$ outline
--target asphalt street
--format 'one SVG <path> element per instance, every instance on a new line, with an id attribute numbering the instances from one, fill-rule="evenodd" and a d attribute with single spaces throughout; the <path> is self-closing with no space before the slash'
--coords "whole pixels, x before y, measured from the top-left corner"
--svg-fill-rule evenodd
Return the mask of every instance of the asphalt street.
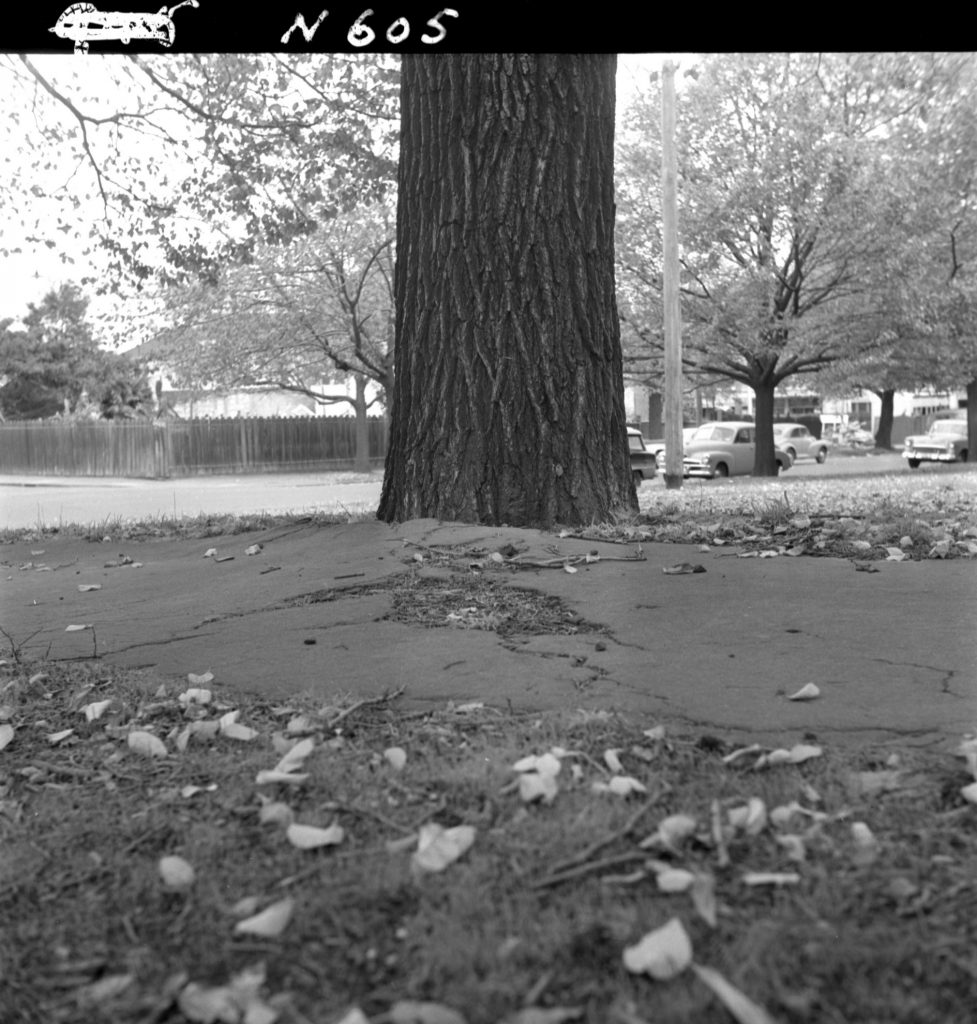
<path id="1" fill-rule="evenodd" d="M 368 478 L 330 473 L 231 475 L 158 480 L 99 477 L 0 476 L 0 528 L 25 529 L 40 525 L 51 527 L 70 523 L 109 526 L 120 518 L 135 519 L 272 512 L 327 512 L 359 514 L 372 512 L 379 502 L 382 474 L 377 471 Z M 778 479 L 787 487 L 794 481 L 843 475 L 939 473 L 953 468 L 933 465 L 910 471 L 899 454 L 865 455 L 836 455 L 820 466 L 812 460 L 801 460 Z M 684 481 L 684 488 L 735 487 L 752 478 L 743 477 L 719 481 Z M 660 477 L 642 484 L 641 495 L 664 486 Z"/>

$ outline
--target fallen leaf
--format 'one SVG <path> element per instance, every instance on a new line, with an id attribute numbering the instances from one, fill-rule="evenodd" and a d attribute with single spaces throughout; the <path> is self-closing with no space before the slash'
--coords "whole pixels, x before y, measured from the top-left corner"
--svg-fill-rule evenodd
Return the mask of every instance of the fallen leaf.
<path id="1" fill-rule="evenodd" d="M 773 1020 L 762 1007 L 755 1003 L 729 982 L 725 978 L 721 973 L 712 968 L 692 963 L 692 969 L 698 978 L 713 992 L 739 1024 L 774 1024 Z"/>
<path id="2" fill-rule="evenodd" d="M 472 846 L 477 832 L 472 826 L 461 825 L 446 829 L 435 823 L 429 823 L 421 826 L 418 842 L 418 847 L 411 860 L 412 868 L 417 872 L 440 872 L 464 854 Z"/>
<path id="3" fill-rule="evenodd" d="M 390 747 L 383 751 L 383 757 L 394 771 L 402 771 L 405 766 L 407 757 L 406 752 L 400 747 Z"/>
<path id="4" fill-rule="evenodd" d="M 559 789 L 555 774 L 550 774 L 534 772 L 525 772 L 519 775 L 518 784 L 518 789 L 521 800 L 526 803 L 532 803 L 540 799 L 545 803 L 552 803 L 558 793 Z"/>
<path id="5" fill-rule="evenodd" d="M 606 783 L 598 781 L 592 784 L 592 791 L 599 793 L 609 793 L 623 797 L 627 797 L 633 794 L 647 793 L 647 789 L 640 781 L 629 776 L 615 775 Z"/>
<path id="6" fill-rule="evenodd" d="M 288 735 L 293 736 L 299 736 L 317 732 L 321 725 L 307 715 L 301 714 L 291 718 L 287 724 L 285 730 Z"/>
<path id="7" fill-rule="evenodd" d="M 694 908 L 701 918 L 711 927 L 715 928 L 717 924 L 717 914 L 715 892 L 715 879 L 711 874 L 704 872 L 696 872 L 694 881 L 691 890 L 691 896 Z"/>
<path id="8" fill-rule="evenodd" d="M 578 572 L 577 568 L 569 564 L 564 564 L 564 571 L 570 574 L 574 574 Z"/>
<path id="9" fill-rule="evenodd" d="M 293 772 L 302 766 L 305 760 L 311 753 L 316 745 L 312 738 L 307 738 L 296 742 L 283 756 L 275 767 L 275 772 L 286 773 Z"/>
<path id="10" fill-rule="evenodd" d="M 252 916 L 256 911 L 261 901 L 259 896 L 248 896 L 242 898 L 235 903 L 230 909 L 231 914 L 238 918 L 244 918 Z"/>
<path id="11" fill-rule="evenodd" d="M 217 790 L 217 784 L 213 783 L 205 786 L 201 786 L 190 784 L 183 787 L 180 791 L 180 796 L 186 800 L 202 792 L 213 792 Z"/>
<path id="12" fill-rule="evenodd" d="M 608 749 L 604 751 L 604 759 L 605 763 L 611 772 L 615 773 L 619 773 L 623 772 L 623 766 L 619 758 L 619 750 L 613 749 Z"/>
<path id="13" fill-rule="evenodd" d="M 204 705 L 209 704 L 212 700 L 212 691 L 203 687 L 194 686 L 179 694 L 177 699 L 181 705 L 185 708 L 195 705 Z M 190 676 L 191 680 L 196 678 L 204 681 L 208 681 L 205 676 L 198 677 Z"/>
<path id="14" fill-rule="evenodd" d="M 287 826 L 286 835 L 289 842 L 298 849 L 308 850 L 341 843 L 345 837 L 345 832 L 343 828 L 335 823 L 326 828 L 292 823 Z"/>
<path id="15" fill-rule="evenodd" d="M 111 699 L 84 705 L 80 710 L 84 713 L 87 721 L 94 721 L 101 717 L 102 715 L 112 703 Z"/>
<path id="16" fill-rule="evenodd" d="M 70 624 L 65 629 L 66 632 L 72 632 L 88 630 L 93 628 L 93 624 Z"/>
<path id="17" fill-rule="evenodd" d="M 853 862 L 860 866 L 866 866 L 872 863 L 878 858 L 880 851 L 880 843 L 866 823 L 862 822 L 853 822 L 851 826 L 851 834 L 855 847 Z"/>
<path id="18" fill-rule="evenodd" d="M 684 574 L 705 573 L 706 569 L 703 565 L 688 563 L 680 563 L 672 566 L 663 567 L 663 573 L 671 575 Z"/>
<path id="19" fill-rule="evenodd" d="M 813 700 L 820 696 L 820 690 L 815 683 L 807 683 L 796 692 L 788 697 L 787 700 L 798 701 L 802 701 Z"/>
<path id="20" fill-rule="evenodd" d="M 241 711 L 235 710 L 222 715 L 219 721 L 219 734 L 241 741 L 252 741 L 259 735 L 258 730 L 242 725 L 236 721 Z"/>
<path id="21" fill-rule="evenodd" d="M 15 731 L 12 725 L 6 723 L 1 725 L 0 726 L 0 752 L 9 745 L 15 735 Z"/>
<path id="22" fill-rule="evenodd" d="M 195 873 L 192 865 L 183 858 L 175 855 L 162 856 L 158 863 L 158 869 L 165 886 L 172 891 L 185 891 L 192 887 L 195 880 Z"/>
<path id="23" fill-rule="evenodd" d="M 743 882 L 750 886 L 756 886 L 771 885 L 776 886 L 796 884 L 800 882 L 800 875 L 792 872 L 781 873 L 771 872 L 749 872 L 743 875 Z"/>
<path id="24" fill-rule="evenodd" d="M 636 945 L 625 948 L 622 958 L 626 969 L 632 973 L 646 973 L 657 980 L 669 980 L 684 971 L 692 962 L 692 946 L 688 935 L 679 918 L 672 918 L 667 924 L 645 935 Z"/>
<path id="25" fill-rule="evenodd" d="M 255 543 L 246 548 L 245 551 L 246 555 L 251 556 L 259 554 L 261 551 L 263 546 L 259 543 Z"/>
<path id="26" fill-rule="evenodd" d="M 156 736 L 149 732 L 137 730 L 128 733 L 127 742 L 130 749 L 136 753 L 149 757 L 161 757 L 167 755 L 167 750 L 163 742 Z"/>
<path id="27" fill-rule="evenodd" d="M 693 872 L 679 868 L 667 868 L 656 874 L 656 882 L 659 890 L 668 893 L 677 893 L 689 890 L 694 883 L 695 879 Z"/>
<path id="28" fill-rule="evenodd" d="M 211 547 L 205 551 L 202 557 L 206 558 L 211 557 L 215 557 L 217 554 L 217 548 Z"/>
<path id="29" fill-rule="evenodd" d="M 293 914 L 295 901 L 291 898 L 286 898 L 272 904 L 259 913 L 238 922 L 233 929 L 236 934 L 247 934 L 270 938 L 279 936 L 286 928 Z"/>
<path id="30" fill-rule="evenodd" d="M 334 1022 L 334 1024 L 370 1024 L 369 1020 L 363 1012 L 358 1007 L 354 1006 L 347 1011 L 342 1018 Z"/>
<path id="31" fill-rule="evenodd" d="M 260 996 L 260 990 L 264 986 L 266 974 L 264 964 L 257 964 L 234 975 L 229 983 L 223 986 L 207 987 L 194 982 L 187 983 L 177 996 L 177 1005 L 185 1017 L 196 1024 L 273 1024 L 279 1017 L 279 1011 L 265 1003 Z"/>
<path id="32" fill-rule="evenodd" d="M 789 750 L 780 748 L 761 756 L 757 761 L 755 767 L 760 768 L 770 765 L 775 765 L 787 763 L 796 764 L 813 758 L 822 756 L 823 752 L 821 746 L 798 744 Z"/>
<path id="33" fill-rule="evenodd" d="M 793 801 L 785 805 L 781 805 L 775 808 L 770 812 L 769 817 L 772 824 L 778 827 L 786 827 L 794 817 L 803 810 L 801 806 L 797 801 Z"/>
<path id="34" fill-rule="evenodd" d="M 958 756 L 963 757 L 967 764 L 967 768 L 976 780 L 977 778 L 977 737 L 966 736 L 957 749 Z"/>
<path id="35" fill-rule="evenodd" d="M 113 974 L 105 976 L 94 982 L 81 988 L 78 993 L 79 1003 L 84 1007 L 95 1006 L 110 1001 L 123 993 L 132 983 L 135 979 L 134 975 L 128 974 Z"/>
<path id="36" fill-rule="evenodd" d="M 81 584 L 77 586 L 79 592 L 84 592 L 97 591 L 103 588 L 101 584 Z"/>
<path id="37" fill-rule="evenodd" d="M 757 797 L 749 798 L 747 805 L 731 808 L 728 812 L 728 822 L 734 828 L 743 830 L 749 835 L 757 835 L 763 830 L 767 823 L 767 814 L 764 801 Z"/>
<path id="38" fill-rule="evenodd" d="M 548 752 L 541 755 L 528 755 L 515 763 L 512 767 L 515 772 L 535 772 L 554 775 L 558 774 L 561 768 L 560 758 L 552 752 Z"/>
<path id="39" fill-rule="evenodd" d="M 672 850 L 677 850 L 685 840 L 694 833 L 697 827 L 697 820 L 689 815 L 678 814 L 668 816 L 660 822 L 655 833 L 648 837 L 639 844 L 642 849 L 657 845 L 660 845 Z"/>
<path id="40" fill-rule="evenodd" d="M 665 725 L 659 725 L 642 731 L 643 736 L 653 741 L 662 741 L 666 733 Z"/>
<path id="41" fill-rule="evenodd" d="M 271 769 L 269 770 L 260 770 L 257 774 L 255 779 L 256 785 L 263 785 L 279 783 L 291 785 L 300 785 L 306 781 L 309 777 L 308 773 L 286 772 Z"/>
<path id="42" fill-rule="evenodd" d="M 737 749 L 728 754 L 723 756 L 722 760 L 724 764 L 730 764 L 737 760 L 755 753 L 761 752 L 763 748 L 758 744 L 753 744 L 746 747 Z"/>
<path id="43" fill-rule="evenodd" d="M 774 837 L 777 844 L 784 848 L 788 859 L 797 862 L 801 862 L 805 860 L 806 856 L 806 849 L 803 837 L 795 834 L 785 834 Z"/>
<path id="44" fill-rule="evenodd" d="M 60 743 L 64 740 L 73 735 L 75 730 L 71 728 L 50 734 L 46 738 L 51 745 L 56 745 Z"/>
<path id="45" fill-rule="evenodd" d="M 390 1007 L 387 1016 L 391 1024 L 466 1024 L 466 1018 L 457 1011 L 444 1005 L 431 1002 L 419 1002 L 403 1000 L 399 1000 Z"/>
<path id="46" fill-rule="evenodd" d="M 274 824 L 286 827 L 292 824 L 294 817 L 294 811 L 284 802 L 272 800 L 259 794 L 259 799 L 263 801 L 259 813 L 259 823 L 264 824 Z"/>
<path id="47" fill-rule="evenodd" d="M 977 804 L 977 781 L 961 788 L 961 794 L 965 800 L 973 804 Z"/>

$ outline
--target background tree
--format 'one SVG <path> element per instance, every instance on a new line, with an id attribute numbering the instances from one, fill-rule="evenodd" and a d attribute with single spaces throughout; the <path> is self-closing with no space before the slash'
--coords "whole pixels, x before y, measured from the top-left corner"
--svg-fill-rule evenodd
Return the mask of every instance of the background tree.
<path id="1" fill-rule="evenodd" d="M 755 474 L 774 474 L 772 423 L 774 389 L 793 375 L 817 373 L 836 362 L 883 350 L 888 337 L 884 302 L 886 255 L 905 237 L 903 195 L 892 183 L 903 151 L 899 127 L 916 119 L 934 94 L 956 73 L 956 62 L 931 55 L 895 54 L 756 54 L 705 58 L 679 96 L 681 225 L 685 276 L 685 353 L 691 369 L 724 376 L 749 386 L 756 395 L 757 444 Z M 657 150 L 658 100 L 653 93 L 635 108 L 630 146 L 623 147 L 626 163 L 645 145 Z M 626 188 L 654 189 L 654 181 L 625 173 Z M 654 204 L 638 196 L 633 202 L 653 210 Z"/>
<path id="2" fill-rule="evenodd" d="M 97 344 L 86 316 L 88 301 L 77 286 L 67 284 L 46 294 L 39 304 L 30 303 L 20 330 L 10 318 L 0 321 L 0 407 L 4 419 L 33 419 L 80 412 L 80 404 L 84 406 L 86 414 L 114 419 L 152 412 L 152 397 L 143 368 L 128 357 L 102 349 Z"/>
<path id="3" fill-rule="evenodd" d="M 168 289 L 166 299 L 172 327 L 160 334 L 150 346 L 178 386 L 244 386 L 291 390 L 323 404 L 348 403 L 357 420 L 356 467 L 365 472 L 369 467 L 369 411 L 376 401 L 384 402 L 393 380 L 393 214 L 384 204 L 373 204 L 324 222 L 311 234 L 294 240 L 286 246 L 257 246 L 250 263 L 224 267 L 215 284 L 189 283 Z M 347 397 L 324 391 L 321 385 L 352 377 L 356 391 Z M 380 388 L 378 398 L 368 397 L 367 386 L 371 380 Z"/>
<path id="4" fill-rule="evenodd" d="M 625 438 L 622 364 L 613 274 L 614 56 L 449 55 L 436 57 L 404 56 L 402 72 L 396 271 L 396 334 L 392 424 L 379 517 L 388 521 L 431 516 L 449 520 L 546 527 L 558 522 L 578 524 L 607 518 L 615 508 L 637 509 Z"/>

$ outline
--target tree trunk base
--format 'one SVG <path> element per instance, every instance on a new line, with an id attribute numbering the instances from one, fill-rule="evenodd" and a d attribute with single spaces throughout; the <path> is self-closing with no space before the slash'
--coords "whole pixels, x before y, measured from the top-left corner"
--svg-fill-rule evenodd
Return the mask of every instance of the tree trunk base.
<path id="1" fill-rule="evenodd" d="M 663 474 L 663 479 L 667 490 L 676 490 L 681 489 L 684 477 L 680 474 Z"/>

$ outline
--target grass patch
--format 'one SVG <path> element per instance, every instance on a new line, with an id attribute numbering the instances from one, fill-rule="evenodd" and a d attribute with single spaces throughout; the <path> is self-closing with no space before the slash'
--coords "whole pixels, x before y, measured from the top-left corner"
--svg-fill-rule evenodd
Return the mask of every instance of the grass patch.
<path id="1" fill-rule="evenodd" d="M 578 1020 L 627 1024 L 653 1020 L 727 1024 L 729 1015 L 689 971 L 667 983 L 627 973 L 621 951 L 674 916 L 681 919 L 692 939 L 696 962 L 714 967 L 779 1021 L 965 1024 L 977 1003 L 977 810 L 960 792 L 971 779 L 962 759 L 933 751 L 860 748 L 756 771 L 752 755 L 724 762 L 730 749 L 721 736 L 643 732 L 656 724 L 597 713 L 518 715 L 472 705 L 407 715 L 391 700 L 355 705 L 339 696 L 328 706 L 297 700 L 281 706 L 218 691 L 214 705 L 188 710 L 154 677 L 98 664 L 6 665 L 0 685 L 0 721 L 15 731 L 0 755 L 0 941 L 4 1018 L 15 1022 L 179 1023 L 187 985 L 222 986 L 243 970 L 263 964 L 262 996 L 282 1024 L 336 1021 L 353 1005 L 378 1022 L 401 1000 L 432 1001 L 462 1012 L 469 1024 L 495 1024 L 525 1006 L 573 1009 Z M 475 828 L 472 849 L 440 874 L 417 875 L 411 868 L 412 836 L 427 823 Z M 524 805 L 513 786 L 515 760 L 557 746 L 567 750 L 554 803 Z M 272 738 L 294 722 L 316 741 L 302 786 L 256 786 L 255 775 L 280 759 Z M 343 842 L 317 850 L 297 850 L 279 825 L 260 823 L 261 792 L 287 804 L 301 824 L 344 827 Z M 715 880 L 715 925 L 696 912 L 689 895 L 660 893 L 653 858 L 708 875 Z M 235 935 L 241 900 L 254 897 L 259 908 L 288 896 L 296 900 L 293 919 L 277 939 Z M 797 801 L 807 810 L 785 825 L 715 832 L 711 819 L 756 797 L 770 810 Z M 250 741 L 192 738 L 181 754 L 174 740 L 190 721 L 214 721 L 232 708 L 258 736 Z M 627 799 L 592 792 L 592 782 L 608 780 L 604 751 L 617 749 L 625 772 L 646 785 L 647 793 Z M 695 834 L 674 851 L 639 846 L 667 814 L 694 815 Z M 167 892 L 157 869 L 163 855 L 184 857 L 197 872 L 189 891 Z M 149 759 L 130 750 L 125 739 L 132 729 L 150 731 L 167 743 L 168 756 Z M 751 887 L 742 881 L 745 871 L 797 872 L 797 884 Z M 879 842 L 875 859 L 860 858 L 850 826 L 865 822 Z M 806 858 L 792 862 L 777 837 L 785 832 L 805 836 Z M 382 754 L 395 745 L 407 751 L 406 766 L 397 772 Z M 83 706 L 111 700 L 102 717 L 88 721 Z M 75 731 L 55 745 L 47 738 L 68 728 Z"/>

